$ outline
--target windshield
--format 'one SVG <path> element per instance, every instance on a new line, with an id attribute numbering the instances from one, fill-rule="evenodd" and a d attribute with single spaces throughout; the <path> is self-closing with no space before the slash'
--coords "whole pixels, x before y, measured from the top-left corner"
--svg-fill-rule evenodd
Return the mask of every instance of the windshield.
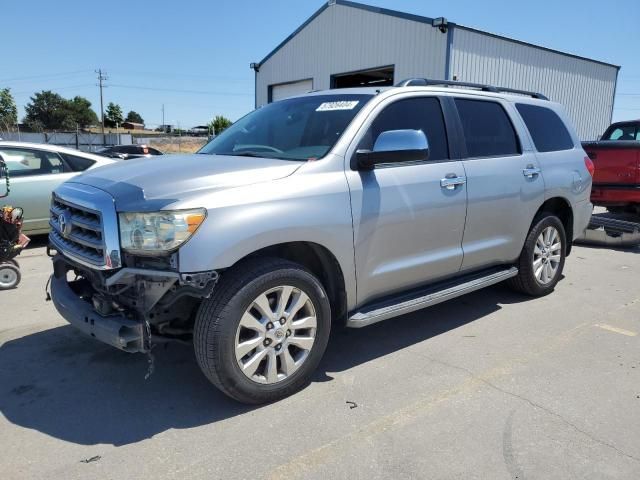
<path id="1" fill-rule="evenodd" d="M 284 100 L 269 104 L 252 112 L 239 120 L 202 148 L 198 153 L 205 154 L 252 156 L 290 160 L 299 160 L 318 159 L 326 155 L 337 141 L 350 122 L 372 96 L 360 94 L 342 94 L 338 95 L 312 95 Z"/>

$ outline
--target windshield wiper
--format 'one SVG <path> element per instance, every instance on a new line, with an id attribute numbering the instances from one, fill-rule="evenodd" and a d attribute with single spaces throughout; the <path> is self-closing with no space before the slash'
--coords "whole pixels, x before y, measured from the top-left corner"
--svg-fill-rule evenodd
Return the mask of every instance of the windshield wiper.
<path id="1" fill-rule="evenodd" d="M 231 152 L 217 153 L 214 155 L 229 156 L 254 157 L 257 158 L 271 158 L 273 157 L 266 156 L 263 154 L 248 151 L 246 152 Z"/>

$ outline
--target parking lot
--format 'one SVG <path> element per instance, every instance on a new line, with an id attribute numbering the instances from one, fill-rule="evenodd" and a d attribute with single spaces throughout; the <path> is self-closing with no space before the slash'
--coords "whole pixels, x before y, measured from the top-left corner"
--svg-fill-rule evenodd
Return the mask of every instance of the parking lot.
<path id="1" fill-rule="evenodd" d="M 50 268 L 42 240 L 20 257 L 24 281 L 17 290 L 0 292 L 0 470 L 3 478 L 273 478 L 545 478 L 640 478 L 640 294 L 638 290 L 640 250 L 614 250 L 576 246 L 566 265 L 563 279 L 553 294 L 536 300 L 517 295 L 500 285 L 438 306 L 363 329 L 335 331 L 327 355 L 313 383 L 299 394 L 274 404 L 253 408 L 234 403 L 209 384 L 201 374 L 190 349 L 176 344 L 155 351 L 155 373 L 146 381 L 147 358 L 117 351 L 73 331 L 45 300 L 45 285 Z"/>

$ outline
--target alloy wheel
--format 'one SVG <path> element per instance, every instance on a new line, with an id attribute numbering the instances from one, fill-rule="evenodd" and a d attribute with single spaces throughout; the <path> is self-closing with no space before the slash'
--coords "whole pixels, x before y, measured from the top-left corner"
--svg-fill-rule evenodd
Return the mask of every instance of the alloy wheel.
<path id="1" fill-rule="evenodd" d="M 281 382 L 295 373 L 309 356 L 315 341 L 317 325 L 316 309 L 308 295 L 296 286 L 284 285 L 267 290 L 254 299 L 241 317 L 236 334 L 235 343 L 235 354 L 238 365 L 245 376 L 258 383 L 271 384 Z"/>
<path id="2" fill-rule="evenodd" d="M 536 279 L 540 284 L 545 285 L 553 281 L 557 275 L 562 256 L 562 244 L 560 235 L 557 229 L 553 226 L 549 226 L 544 229 L 537 238 L 533 255 L 533 269 Z"/>

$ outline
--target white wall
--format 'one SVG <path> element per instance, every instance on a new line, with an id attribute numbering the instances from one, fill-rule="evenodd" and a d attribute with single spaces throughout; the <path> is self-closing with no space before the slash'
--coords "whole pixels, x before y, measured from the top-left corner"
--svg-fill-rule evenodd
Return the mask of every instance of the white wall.
<path id="1" fill-rule="evenodd" d="M 329 89 L 331 75 L 382 66 L 395 65 L 395 82 L 406 78 L 419 76 L 424 77 L 443 78 L 445 68 L 447 35 L 427 24 L 336 4 L 328 7 L 262 65 L 257 75 L 257 106 L 268 103 L 268 85 L 313 78 L 313 89 Z"/>
<path id="2" fill-rule="evenodd" d="M 269 85 L 312 78 L 314 90 L 330 88 L 330 75 L 390 65 L 395 67 L 394 83 L 406 78 L 423 77 L 438 79 L 447 79 L 446 67 L 448 36 L 427 23 L 339 4 L 327 7 L 315 18 L 264 62 L 256 76 L 256 102 L 258 106 L 267 103 Z M 594 139 L 603 133 L 611 118 L 617 69 L 612 66 L 551 51 L 455 25 L 451 32 L 449 67 L 449 79 L 456 75 L 458 80 L 537 91 L 565 105 L 576 126 L 580 138 L 584 140 Z"/>
<path id="3" fill-rule="evenodd" d="M 569 56 L 495 37 L 460 27 L 455 27 L 451 52 L 450 73 L 457 76 L 457 80 L 509 87 L 539 92 L 564 105 L 577 128 L 579 137 L 584 140 L 595 139 L 601 135 L 609 124 L 612 110 L 617 71 L 615 67 Z"/>

